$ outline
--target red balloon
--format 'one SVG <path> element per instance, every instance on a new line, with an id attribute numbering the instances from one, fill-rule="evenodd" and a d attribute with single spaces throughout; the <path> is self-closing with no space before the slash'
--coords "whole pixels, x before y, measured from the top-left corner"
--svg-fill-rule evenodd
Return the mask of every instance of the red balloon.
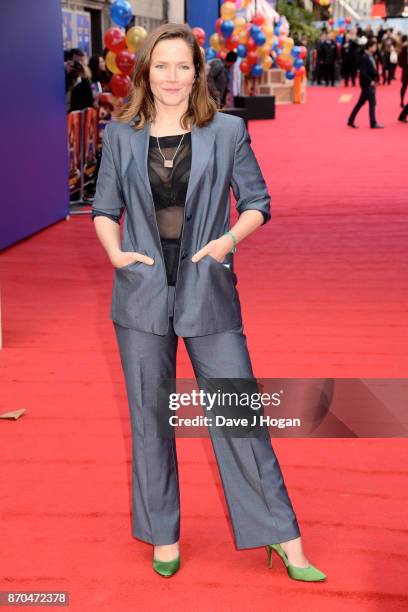
<path id="1" fill-rule="evenodd" d="M 223 21 L 223 20 L 221 17 L 217 19 L 215 23 L 216 32 L 222 36 L 221 25 Z"/>
<path id="2" fill-rule="evenodd" d="M 249 37 L 248 40 L 246 47 L 247 46 L 248 51 L 255 51 L 258 47 L 252 37 Z"/>
<path id="3" fill-rule="evenodd" d="M 255 51 L 249 51 L 247 54 L 246 59 L 249 64 L 255 64 L 259 58 Z"/>
<path id="4" fill-rule="evenodd" d="M 251 68 L 251 66 L 245 58 L 244 60 L 242 60 L 239 66 L 240 69 L 242 73 L 247 74 L 250 72 Z"/>
<path id="5" fill-rule="evenodd" d="M 114 74 L 110 81 L 110 87 L 111 91 L 115 96 L 119 97 L 123 97 L 127 96 L 131 88 L 131 81 L 129 77 L 125 75 L 118 74 Z"/>
<path id="6" fill-rule="evenodd" d="M 283 69 L 287 71 L 287 70 L 291 70 L 292 66 L 291 62 L 288 60 L 283 59 L 282 57 L 278 56 L 277 61 L 278 66 Z"/>
<path id="7" fill-rule="evenodd" d="M 234 50 L 240 43 L 240 41 L 237 35 L 232 34 L 231 36 L 225 39 L 225 47 L 229 50 Z"/>
<path id="8" fill-rule="evenodd" d="M 221 59 L 225 60 L 227 53 L 227 51 L 223 50 L 222 50 L 217 53 L 217 57 L 219 57 Z"/>
<path id="9" fill-rule="evenodd" d="M 346 17 L 345 19 L 345 23 L 348 24 L 350 24 L 352 21 L 351 17 Z"/>
<path id="10" fill-rule="evenodd" d="M 263 25 L 265 18 L 262 14 L 258 13 L 255 13 L 251 20 L 252 23 L 259 26 Z"/>
<path id="11" fill-rule="evenodd" d="M 333 26 L 332 25 L 334 24 L 334 20 L 335 19 L 331 18 L 328 20 L 329 25 Z"/>
<path id="12" fill-rule="evenodd" d="M 206 36 L 206 35 L 205 31 L 201 28 L 200 27 L 196 27 L 192 29 L 197 41 L 202 47 L 205 42 Z"/>
<path id="13" fill-rule="evenodd" d="M 299 53 L 299 58 L 303 59 L 304 58 L 306 57 L 307 53 L 307 48 L 303 46 L 301 46 L 301 49 Z"/>
<path id="14" fill-rule="evenodd" d="M 124 49 L 117 54 L 116 59 L 116 64 L 119 69 L 122 73 L 126 75 L 130 75 L 133 71 L 135 64 L 136 58 L 135 54 L 131 52 L 127 49 Z"/>
<path id="15" fill-rule="evenodd" d="M 344 34 L 345 30 L 346 31 L 344 27 L 339 27 L 338 30 L 339 34 Z"/>
<path id="16" fill-rule="evenodd" d="M 104 37 L 104 41 L 105 47 L 114 53 L 117 53 L 122 50 L 127 48 L 126 40 L 124 32 L 119 28 L 113 27 L 108 29 L 105 33 Z"/>
<path id="17" fill-rule="evenodd" d="M 303 66 L 299 68 L 295 71 L 296 76 L 305 76 L 306 74 L 306 70 L 304 66 Z"/>

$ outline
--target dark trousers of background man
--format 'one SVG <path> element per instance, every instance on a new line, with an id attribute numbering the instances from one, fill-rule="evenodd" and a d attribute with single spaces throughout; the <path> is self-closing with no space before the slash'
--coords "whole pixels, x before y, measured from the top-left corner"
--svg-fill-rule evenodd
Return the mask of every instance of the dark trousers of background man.
<path id="1" fill-rule="evenodd" d="M 322 71 L 323 77 L 326 83 L 326 86 L 329 86 L 329 82 L 333 87 L 335 84 L 335 65 L 334 63 L 332 64 L 324 64 L 322 68 Z"/>
<path id="2" fill-rule="evenodd" d="M 406 121 L 408 117 L 408 102 L 403 108 L 399 116 L 399 120 L 404 121 Z"/>
<path id="3" fill-rule="evenodd" d="M 348 122 L 353 124 L 358 113 L 365 103 L 368 101 L 369 105 L 370 126 L 372 127 L 376 125 L 376 118 L 375 113 L 376 99 L 375 86 L 370 86 L 361 88 L 361 92 L 360 97 L 352 111 L 349 118 Z"/>

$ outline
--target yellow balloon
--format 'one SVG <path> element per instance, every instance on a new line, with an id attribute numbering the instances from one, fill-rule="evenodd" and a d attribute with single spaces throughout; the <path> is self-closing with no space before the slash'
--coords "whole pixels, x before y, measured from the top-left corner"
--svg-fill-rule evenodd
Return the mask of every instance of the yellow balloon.
<path id="1" fill-rule="evenodd" d="M 147 35 L 147 31 L 141 26 L 135 26 L 130 28 L 126 34 L 126 40 L 129 51 L 136 52 L 138 51 L 143 40 Z"/>
<path id="2" fill-rule="evenodd" d="M 243 30 L 238 33 L 238 36 L 240 44 L 246 44 L 248 41 L 248 36 L 246 30 Z"/>
<path id="3" fill-rule="evenodd" d="M 235 2 L 227 1 L 222 4 L 220 9 L 221 17 L 225 20 L 232 19 L 235 15 L 236 11 L 236 7 L 234 3 Z"/>
<path id="4" fill-rule="evenodd" d="M 294 45 L 294 39 L 289 37 L 284 40 L 284 48 L 291 50 Z"/>
<path id="5" fill-rule="evenodd" d="M 267 22 L 262 25 L 263 32 L 265 33 L 265 34 L 267 38 L 273 35 L 274 33 L 274 29 L 270 23 L 268 22 Z"/>
<path id="6" fill-rule="evenodd" d="M 234 22 L 235 27 L 234 30 L 234 34 L 237 34 L 242 31 L 245 30 L 246 26 L 246 22 L 245 18 L 238 16 L 239 17 L 235 17 Z"/>
<path id="7" fill-rule="evenodd" d="M 116 74 L 120 74 L 121 72 L 119 68 L 117 67 L 116 62 L 116 54 L 109 50 L 106 56 L 105 61 L 107 67 L 112 73 Z"/>
<path id="8" fill-rule="evenodd" d="M 271 46 L 269 44 L 265 43 L 265 44 L 258 47 L 257 46 L 256 52 L 259 57 L 264 57 L 269 55 Z"/>
<path id="9" fill-rule="evenodd" d="M 218 33 L 215 33 L 211 35 L 209 39 L 210 46 L 216 51 L 220 51 L 222 47 L 220 37 Z"/>
<path id="10" fill-rule="evenodd" d="M 291 61 L 289 62 L 293 63 L 293 59 L 294 59 L 292 55 L 282 52 L 279 57 L 283 60 L 286 61 Z"/>
<path id="11" fill-rule="evenodd" d="M 270 69 L 273 63 L 271 56 L 267 55 L 269 56 L 264 57 L 262 61 L 262 66 L 264 70 L 266 70 Z"/>
<path id="12" fill-rule="evenodd" d="M 241 4 L 241 8 L 246 8 L 248 5 L 250 1 L 251 0 L 242 0 Z"/>

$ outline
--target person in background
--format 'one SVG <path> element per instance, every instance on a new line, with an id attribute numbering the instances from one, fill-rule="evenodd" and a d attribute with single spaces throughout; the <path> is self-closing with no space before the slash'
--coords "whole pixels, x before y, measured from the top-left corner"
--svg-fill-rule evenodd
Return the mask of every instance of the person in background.
<path id="1" fill-rule="evenodd" d="M 85 54 L 81 49 L 75 48 L 69 51 L 68 55 L 68 59 L 65 63 L 65 73 L 66 93 L 67 111 L 83 110 L 85 108 L 94 106 L 94 99 L 91 84 L 91 72 L 87 64 L 87 59 Z"/>
<path id="2" fill-rule="evenodd" d="M 357 63 L 357 43 L 349 32 L 346 32 L 344 41 L 341 50 L 341 57 L 342 61 L 341 72 L 344 79 L 345 87 L 348 87 L 349 80 L 350 78 L 354 88 L 355 84 L 358 66 Z"/>
<path id="3" fill-rule="evenodd" d="M 376 83 L 379 77 L 374 55 L 377 48 L 377 40 L 374 38 L 368 40 L 365 52 L 360 65 L 360 79 L 361 93 L 358 101 L 351 113 L 348 120 L 347 125 L 353 128 L 357 128 L 354 122 L 358 113 L 364 104 L 368 101 L 369 105 L 370 128 L 383 128 L 383 126 L 377 123 L 375 114 L 376 98 Z"/>
<path id="4" fill-rule="evenodd" d="M 400 98 L 400 102 L 402 109 L 404 106 L 404 101 L 405 95 L 408 85 L 408 36 L 404 35 L 401 39 L 401 49 L 398 56 L 398 63 L 401 68 L 401 83 Z"/>
<path id="5" fill-rule="evenodd" d="M 335 84 L 335 73 L 336 61 L 338 53 L 336 43 L 334 39 L 334 33 L 330 33 L 322 46 L 321 53 L 321 62 L 322 60 L 324 78 L 327 86 L 329 86 L 329 82 L 333 87 Z"/>
<path id="6" fill-rule="evenodd" d="M 324 70 L 325 70 L 323 58 L 324 52 L 323 54 L 323 49 L 327 39 L 327 31 L 322 29 L 319 39 L 316 44 L 316 75 L 317 84 L 320 85 L 322 80 L 324 77 Z"/>
<path id="7" fill-rule="evenodd" d="M 104 57 L 97 55 L 93 55 L 89 61 L 89 67 L 91 74 L 91 85 L 93 92 L 94 98 L 97 102 L 101 93 L 106 90 L 110 82 L 110 77 L 106 69 Z"/>
<path id="8" fill-rule="evenodd" d="M 398 63 L 398 55 L 396 42 L 395 41 L 391 44 L 390 49 L 390 81 L 395 80 L 395 74 Z"/>
<path id="9" fill-rule="evenodd" d="M 213 93 L 217 92 L 216 102 L 218 108 L 222 108 L 225 106 L 226 98 L 228 91 L 228 84 L 230 76 L 230 69 L 234 64 L 237 58 L 237 54 L 231 50 L 226 56 L 225 60 L 218 58 L 214 58 L 208 62 L 209 66 L 207 74 L 207 81 L 210 85 L 210 89 Z"/>
<path id="10" fill-rule="evenodd" d="M 394 63 L 391 61 L 393 53 L 395 55 L 396 50 L 395 47 L 395 41 L 392 36 L 391 31 L 388 31 L 383 38 L 381 46 L 381 50 L 383 70 L 382 76 L 383 80 L 383 84 L 387 84 L 390 85 L 393 78 L 393 73 L 395 72 Z"/>

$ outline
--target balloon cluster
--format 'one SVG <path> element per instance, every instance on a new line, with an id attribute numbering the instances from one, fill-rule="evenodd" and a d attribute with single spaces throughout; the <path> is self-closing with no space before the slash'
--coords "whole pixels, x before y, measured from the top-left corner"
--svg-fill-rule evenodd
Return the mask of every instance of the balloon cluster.
<path id="1" fill-rule="evenodd" d="M 132 9 L 130 3 L 125 0 L 116 0 L 111 7 L 111 19 L 118 27 L 111 27 L 105 32 L 104 39 L 105 46 L 108 50 L 105 60 L 107 68 L 113 73 L 110 83 L 111 92 L 116 96 L 120 97 L 124 97 L 128 95 L 131 88 L 131 80 L 129 76 L 133 71 L 136 63 L 136 52 L 138 51 L 143 40 L 147 35 L 146 29 L 140 26 L 131 27 L 126 33 L 122 28 L 126 28 L 132 18 Z"/>
<path id="2" fill-rule="evenodd" d="M 338 44 L 342 44 L 344 40 L 344 35 L 347 31 L 351 29 L 352 18 L 348 17 L 344 18 L 342 17 L 337 20 L 331 19 L 328 20 L 329 27 L 336 35 L 336 41 Z"/>
<path id="3" fill-rule="evenodd" d="M 216 32 L 211 35 L 209 40 L 210 46 L 206 51 L 206 60 L 208 61 L 217 57 L 225 59 L 229 51 L 235 51 L 241 59 L 239 67 L 243 74 L 254 77 L 260 77 L 264 71 L 274 67 L 278 67 L 285 70 L 286 78 L 290 79 L 305 75 L 304 59 L 306 55 L 306 47 L 294 46 L 294 40 L 288 36 L 289 32 L 289 25 L 285 17 L 281 16 L 273 23 L 262 14 L 256 11 L 249 22 L 242 16 L 236 16 L 236 10 L 247 6 L 249 0 L 235 0 L 235 2 L 227 1 L 222 4 L 220 9 L 221 17 L 216 20 Z"/>

